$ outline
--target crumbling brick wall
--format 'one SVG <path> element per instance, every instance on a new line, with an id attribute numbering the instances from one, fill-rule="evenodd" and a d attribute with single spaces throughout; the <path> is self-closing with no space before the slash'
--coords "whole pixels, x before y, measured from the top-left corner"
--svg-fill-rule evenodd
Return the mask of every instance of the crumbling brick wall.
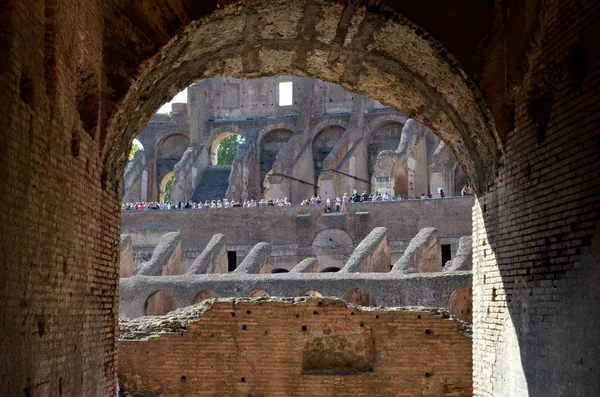
<path id="1" fill-rule="evenodd" d="M 341 300 L 317 298 L 307 300 L 301 298 L 295 300 L 271 299 L 267 301 L 231 300 L 210 301 L 158 318 L 148 317 L 121 323 L 121 339 L 118 345 L 120 355 L 118 372 L 121 386 L 136 395 L 158 395 L 162 397 L 263 395 L 268 396 L 379 396 L 471 396 L 471 340 L 463 324 L 446 319 L 446 312 L 421 308 L 365 310 L 354 306 L 348 306 Z"/>

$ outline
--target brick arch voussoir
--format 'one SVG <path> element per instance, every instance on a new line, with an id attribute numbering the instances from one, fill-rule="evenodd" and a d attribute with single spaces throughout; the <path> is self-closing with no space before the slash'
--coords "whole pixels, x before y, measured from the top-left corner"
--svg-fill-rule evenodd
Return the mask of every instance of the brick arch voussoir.
<path id="1" fill-rule="evenodd" d="M 455 59 L 432 36 L 401 16 L 356 6 L 351 19 L 358 29 L 313 29 L 307 32 L 303 15 L 308 6 L 317 17 L 314 26 L 338 26 L 347 16 L 337 2 L 330 0 L 283 0 L 275 2 L 259 1 L 227 7 L 192 23 L 157 52 L 153 59 L 132 84 L 107 124 L 107 144 L 102 149 L 104 160 L 103 176 L 118 184 L 122 174 L 127 145 L 159 106 L 181 89 L 199 79 L 224 75 L 236 77 L 258 77 L 284 74 L 315 78 L 339 84 L 345 89 L 368 96 L 396 109 L 436 131 L 454 151 L 474 186 L 479 192 L 483 192 L 494 177 L 501 152 L 501 145 L 496 133 L 492 116 L 477 87 Z M 267 23 L 280 20 L 286 23 Z"/>
<path id="2" fill-rule="evenodd" d="M 216 140 L 220 140 L 224 139 L 227 135 L 236 134 L 240 135 L 242 138 L 246 139 L 246 134 L 244 130 L 234 123 L 227 123 L 229 124 L 218 126 L 213 126 L 209 127 L 203 140 L 209 148 Z"/>
<path id="3" fill-rule="evenodd" d="M 188 142 L 188 146 L 189 146 L 190 140 L 189 134 L 184 133 L 181 131 L 170 131 L 162 135 L 157 139 L 155 144 L 154 151 L 157 152 L 168 139 L 174 137 L 181 136 L 186 138 Z"/>
<path id="4" fill-rule="evenodd" d="M 262 143 L 263 139 L 273 132 L 283 130 L 291 132 L 293 136 L 295 130 L 295 126 L 296 126 L 294 122 L 277 122 L 279 123 L 269 124 L 267 128 L 263 129 L 259 134 L 257 140 L 259 145 Z"/>
<path id="5" fill-rule="evenodd" d="M 337 117 L 335 118 L 329 118 L 326 120 L 324 120 L 315 125 L 310 127 L 311 135 L 311 139 L 315 139 L 319 134 L 321 132 L 330 127 L 340 127 L 347 131 L 348 125 L 348 121 L 349 120 Z"/>
<path id="6" fill-rule="evenodd" d="M 399 114 L 390 114 L 388 115 L 382 115 L 370 120 L 365 129 L 366 133 L 365 134 L 366 137 L 371 137 L 375 131 L 376 131 L 380 128 L 389 124 L 395 123 L 404 125 L 409 118 L 409 117 Z"/>

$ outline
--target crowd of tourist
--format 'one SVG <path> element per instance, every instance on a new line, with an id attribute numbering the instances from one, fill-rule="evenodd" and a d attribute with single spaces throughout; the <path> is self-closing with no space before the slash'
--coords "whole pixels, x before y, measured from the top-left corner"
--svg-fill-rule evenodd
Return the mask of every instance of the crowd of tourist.
<path id="1" fill-rule="evenodd" d="M 273 207 L 291 206 L 292 204 L 286 197 L 273 200 L 271 198 L 256 200 L 245 200 L 241 202 L 229 199 L 206 201 L 204 203 L 191 201 L 174 203 L 145 202 L 127 203 L 122 203 L 122 209 L 129 211 L 185 209 L 209 209 L 232 208 Z M 366 191 L 361 194 L 355 193 L 351 196 L 345 193 L 341 196 L 332 197 L 328 197 L 324 200 L 318 195 L 305 198 L 300 203 L 301 206 L 312 205 L 320 205 L 325 204 L 325 212 L 336 212 L 345 211 L 349 203 L 387 201 L 400 201 L 409 199 L 407 195 L 401 195 L 393 197 L 389 196 L 387 192 L 382 193 L 378 192 L 369 194 Z M 421 194 L 420 199 L 444 198 L 445 196 L 443 189 L 439 188 L 435 198 L 430 192 Z M 474 194 L 470 187 L 465 186 L 461 192 L 462 197 Z"/>
<path id="2" fill-rule="evenodd" d="M 174 203 L 145 202 L 129 203 L 124 203 L 122 206 L 123 210 L 136 210 L 140 211 L 145 210 L 160 210 L 183 209 L 204 209 L 233 208 L 272 207 L 291 206 L 291 202 L 286 198 L 283 199 L 279 198 L 275 200 L 270 199 L 252 200 L 247 200 L 240 202 L 224 198 L 223 200 L 214 200 L 210 201 L 206 200 L 204 203 L 191 201 Z"/>

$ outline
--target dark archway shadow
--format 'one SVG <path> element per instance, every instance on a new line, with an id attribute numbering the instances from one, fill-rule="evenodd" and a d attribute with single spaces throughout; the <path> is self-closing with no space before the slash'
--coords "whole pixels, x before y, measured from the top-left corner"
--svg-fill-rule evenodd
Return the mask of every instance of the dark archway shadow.
<path id="1" fill-rule="evenodd" d="M 560 198 L 569 197 L 552 208 L 545 198 L 556 191 L 550 186 L 540 186 L 540 182 L 553 182 L 535 174 L 540 171 L 532 166 L 531 149 L 515 147 L 505 151 L 495 133 L 495 124 L 506 124 L 506 120 L 492 120 L 486 103 L 459 64 L 448 61 L 448 56 L 427 58 L 427 53 L 439 55 L 444 49 L 423 39 L 422 29 L 411 25 L 397 26 L 390 22 L 390 32 L 407 34 L 385 35 L 387 46 L 379 46 L 377 32 L 388 17 L 370 12 L 359 24 L 362 32 L 370 32 L 369 47 L 376 50 L 371 53 L 364 43 L 347 48 L 335 41 L 312 45 L 298 36 L 288 37 L 285 44 L 272 37 L 260 37 L 252 45 L 260 51 L 248 52 L 242 43 L 235 48 L 222 37 L 203 47 L 197 44 L 236 23 L 243 25 L 244 7 L 232 13 L 219 13 L 219 18 L 207 18 L 201 27 L 183 32 L 162 49 L 154 64 L 143 72 L 129 90 L 122 104 L 121 112 L 109 120 L 104 160 L 106 177 L 119 181 L 124 144 L 175 87 L 181 88 L 200 77 L 221 75 L 248 76 L 284 74 L 313 77 L 341 84 L 345 88 L 381 101 L 416 119 L 439 133 L 441 138 L 451 147 L 479 196 L 474 212 L 475 275 L 474 287 L 475 357 L 478 367 L 486 367 L 476 375 L 475 385 L 509 395 L 592 395 L 599 390 L 598 379 L 598 318 L 598 272 L 592 263 L 598 256 L 598 238 L 595 233 L 598 216 L 598 192 L 594 177 L 572 189 L 568 186 L 560 190 Z M 384 50 L 390 47 L 406 47 L 403 36 L 413 40 L 416 48 L 423 46 L 419 67 L 431 66 L 421 71 L 408 59 L 416 55 Z M 569 169 L 569 156 L 554 155 L 548 146 L 535 153 L 538 163 L 560 164 Z M 533 132 L 517 128 L 519 134 L 534 135 L 533 141 L 560 139 L 561 131 Z M 586 153 L 587 165 L 598 163 L 598 155 L 589 152 L 597 143 L 597 137 Z M 516 120 L 541 119 L 535 115 L 540 107 L 535 105 L 533 114 L 516 116 Z M 252 60 L 238 67 L 230 66 L 243 54 Z M 558 181 L 568 181 L 569 172 L 556 171 Z M 573 149 L 586 143 L 575 140 L 564 145 Z M 304 10 L 306 3 L 299 0 L 291 7 Z M 250 11 L 259 15 L 265 11 L 257 4 Z M 549 114 L 544 125 L 553 124 Z M 501 158 L 504 167 L 496 174 Z M 592 134 L 585 134 L 580 140 L 589 139 Z M 268 61 L 261 54 L 270 54 Z M 335 16 L 333 26 L 339 26 Z M 175 63 L 182 66 L 169 69 Z"/>

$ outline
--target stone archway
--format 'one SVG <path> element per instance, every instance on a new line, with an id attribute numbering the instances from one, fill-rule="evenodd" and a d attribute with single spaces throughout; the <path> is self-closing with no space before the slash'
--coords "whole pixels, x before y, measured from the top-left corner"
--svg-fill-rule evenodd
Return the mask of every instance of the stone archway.
<path id="1" fill-rule="evenodd" d="M 264 290 L 260 289 L 257 289 L 250 291 L 247 296 L 247 297 L 258 298 L 265 297 L 269 297 L 270 295 Z"/>
<path id="2" fill-rule="evenodd" d="M 0 56 L 3 71 L 0 86 L 6 108 L 1 117 L 0 169 L 6 170 L 0 186 L 2 208 L 9 208 L 2 221 L 3 281 L 26 280 L 20 288 L 6 288 L 4 331 L 15 336 L 3 346 L 12 363 L 3 373 L 10 395 L 62 389 L 65 395 L 114 395 L 114 328 L 118 298 L 115 261 L 118 238 L 120 177 L 128 143 L 162 101 L 196 78 L 220 74 L 251 76 L 285 73 L 324 78 L 386 103 L 413 117 L 424 108 L 420 121 L 444 135 L 479 193 L 474 242 L 476 259 L 474 345 L 482 347 L 478 359 L 499 358 L 489 365 L 475 365 L 476 394 L 494 394 L 494 387 L 516 395 L 527 390 L 533 395 L 550 395 L 569 378 L 581 395 L 592 395 L 599 389 L 595 369 L 579 362 L 598 341 L 584 326 L 597 319 L 598 274 L 592 260 L 597 253 L 598 210 L 598 188 L 597 110 L 598 9 L 592 1 L 587 9 L 566 1 L 482 2 L 385 1 L 374 2 L 368 11 L 357 2 L 309 1 L 195 2 L 165 1 L 160 13 L 147 2 L 119 3 L 109 0 L 82 8 L 69 1 L 27 2 L 25 7 L 14 7 L 15 1 L 0 2 Z M 572 313 L 571 317 L 548 315 L 544 298 L 554 296 L 558 313 Z M 526 369 L 515 368 L 514 358 L 522 353 Z M 530 295 L 531 291 L 557 289 L 558 294 Z M 58 338 L 81 341 L 75 345 L 52 342 Z M 493 123 L 500 128 L 502 142 L 495 140 Z M 507 147 L 496 174 L 501 144 Z M 514 337 L 510 338 L 503 324 L 513 325 Z M 543 351 L 549 344 L 555 348 L 550 356 Z M 512 385 L 501 383 L 521 375 Z"/>
<path id="3" fill-rule="evenodd" d="M 123 131 L 126 138 L 132 138 L 143 122 L 175 87 L 182 88 L 200 77 L 208 77 L 220 75 L 244 76 L 271 75 L 306 75 L 328 81 L 340 83 L 345 89 L 369 96 L 395 108 L 435 130 L 454 150 L 465 171 L 476 188 L 481 189 L 494 172 L 499 154 L 499 144 L 490 116 L 473 84 L 469 82 L 459 65 L 448 60 L 447 51 L 430 37 L 424 38 L 419 29 L 403 18 L 391 20 L 382 15 L 368 12 L 361 6 L 344 14 L 344 6 L 324 0 L 313 2 L 305 1 L 260 2 L 245 6 L 227 7 L 181 33 L 160 51 L 152 65 L 144 70 L 125 96 L 120 112 L 109 121 L 107 142 L 115 143 L 117 152 L 122 152 L 123 139 L 118 131 Z M 341 33 L 332 28 L 315 31 L 316 37 L 308 38 L 299 33 L 303 30 L 303 16 L 308 9 L 318 18 L 310 24 L 335 27 L 343 16 L 345 23 L 352 23 L 370 35 L 368 41 L 357 41 L 356 31 L 351 29 Z M 110 155 L 113 146 L 105 148 L 107 172 L 121 168 L 119 159 Z M 258 52 L 245 47 L 243 37 L 255 34 L 258 39 L 252 48 L 261 48 Z M 251 13 L 258 16 L 258 25 L 248 26 L 245 16 Z M 254 70 L 246 69 L 241 59 L 253 58 Z M 326 62 L 328 54 L 338 54 L 333 62 Z M 339 47 L 338 34 L 342 43 L 346 41 L 353 44 Z M 390 89 L 381 90 L 382 85 Z"/>
<path id="4" fill-rule="evenodd" d="M 359 288 L 355 288 L 347 292 L 344 298 L 347 302 L 358 305 L 363 306 L 376 306 L 376 302 L 375 299 L 370 292 L 364 289 Z"/>
<path id="5" fill-rule="evenodd" d="M 201 291 L 197 294 L 196 295 L 193 300 L 193 304 L 196 304 L 208 299 L 213 298 L 219 298 L 222 296 L 221 295 L 214 291 L 210 290 L 205 290 Z"/>
<path id="6" fill-rule="evenodd" d="M 168 291 L 164 290 L 160 290 L 150 295 L 146 301 L 144 307 L 144 314 L 151 316 L 158 316 L 163 315 L 169 312 L 177 309 L 179 305 L 175 297 Z"/>
<path id="7" fill-rule="evenodd" d="M 239 137 L 239 139 L 243 139 L 241 134 L 237 132 L 223 132 L 213 137 L 210 146 L 210 152 L 209 150 L 210 158 L 210 163 L 214 166 L 219 164 L 219 158 L 218 156 L 221 143 L 224 139 L 233 135 Z"/>
<path id="8" fill-rule="evenodd" d="M 160 186 L 159 193 L 160 191 L 159 197 L 159 201 L 162 203 L 166 202 L 165 201 L 165 196 L 167 192 L 167 186 L 170 180 L 174 178 L 174 171 L 172 171 L 168 173 L 161 179 Z"/>
<path id="9" fill-rule="evenodd" d="M 354 243 L 349 233 L 344 230 L 335 228 L 323 230 L 316 234 L 310 246 L 311 252 L 318 260 L 321 271 L 325 272 L 328 269 L 339 269 L 343 268 L 347 260 L 353 251 L 354 247 Z"/>

